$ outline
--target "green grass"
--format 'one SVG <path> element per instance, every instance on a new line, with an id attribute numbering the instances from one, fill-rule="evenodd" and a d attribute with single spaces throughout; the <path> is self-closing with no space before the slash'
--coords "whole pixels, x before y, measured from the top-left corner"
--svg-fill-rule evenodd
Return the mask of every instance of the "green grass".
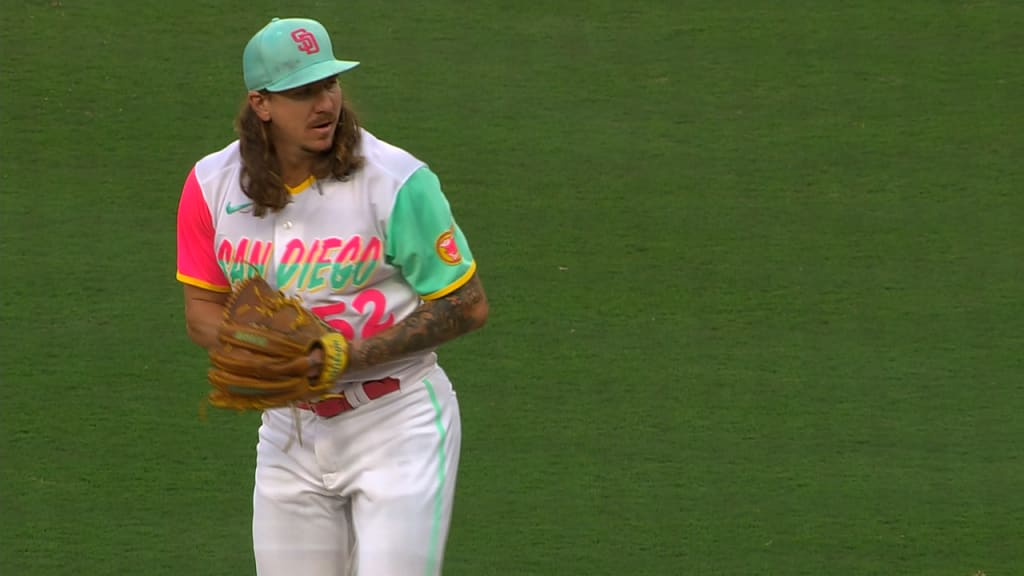
<path id="1" fill-rule="evenodd" d="M 463 455 L 446 574 L 586 575 L 1011 575 L 1024 570 L 1024 453 L 1024 325 L 1022 216 L 1024 5 L 1011 1 L 657 1 L 289 3 L 205 0 L 180 4 L 1 0 L 0 245 L 0 362 L 0 575 L 252 574 L 249 519 L 256 417 L 215 412 L 199 420 L 206 360 L 184 335 L 179 286 L 174 279 L 174 216 L 182 181 L 195 160 L 232 140 L 231 121 L 243 94 L 239 57 L 247 37 L 271 16 L 315 16 L 333 32 L 338 56 L 364 61 L 343 83 L 369 129 L 432 163 L 476 254 L 493 307 L 488 328 L 444 348 L 441 360 L 459 389 L 464 421 Z"/>

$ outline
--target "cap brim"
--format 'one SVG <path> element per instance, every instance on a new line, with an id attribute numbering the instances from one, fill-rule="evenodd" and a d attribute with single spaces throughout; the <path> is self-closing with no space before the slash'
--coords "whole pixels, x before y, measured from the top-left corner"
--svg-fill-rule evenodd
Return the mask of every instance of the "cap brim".
<path id="1" fill-rule="evenodd" d="M 332 60 L 319 63 L 297 71 L 277 81 L 266 86 L 265 90 L 273 92 L 280 92 L 324 79 L 347 71 L 359 65 L 359 62 L 353 61 Z"/>

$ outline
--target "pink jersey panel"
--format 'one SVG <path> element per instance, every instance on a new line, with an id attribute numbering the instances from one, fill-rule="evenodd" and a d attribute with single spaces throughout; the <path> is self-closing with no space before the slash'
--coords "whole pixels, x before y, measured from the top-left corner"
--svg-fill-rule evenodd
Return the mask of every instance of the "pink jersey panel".
<path id="1" fill-rule="evenodd" d="M 214 249 L 215 233 L 209 208 L 193 168 L 186 179 L 179 204 L 177 220 L 177 279 L 183 283 L 206 289 L 222 292 L 230 292 L 230 286 L 218 262 Z"/>

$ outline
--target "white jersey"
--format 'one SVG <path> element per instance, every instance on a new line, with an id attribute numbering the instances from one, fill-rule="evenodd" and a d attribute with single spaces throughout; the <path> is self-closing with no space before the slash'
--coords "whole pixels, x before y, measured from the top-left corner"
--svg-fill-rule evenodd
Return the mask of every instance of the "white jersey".
<path id="1" fill-rule="evenodd" d="M 177 277 L 183 283 L 214 291 L 229 292 L 233 283 L 256 274 L 293 296 L 349 339 L 367 338 L 403 319 L 425 300 L 440 298 L 459 288 L 474 274 L 476 266 L 465 238 L 454 219 L 438 180 L 425 164 L 407 152 L 380 140 L 363 130 L 360 151 L 366 162 L 348 181 L 310 179 L 289 191 L 293 201 L 283 209 L 258 219 L 253 213 L 253 205 L 240 186 L 241 160 L 238 140 L 197 162 L 185 182 L 179 207 Z M 389 377 L 413 377 L 437 364 L 433 350 L 390 363 L 344 374 L 343 381 L 361 381 Z"/>

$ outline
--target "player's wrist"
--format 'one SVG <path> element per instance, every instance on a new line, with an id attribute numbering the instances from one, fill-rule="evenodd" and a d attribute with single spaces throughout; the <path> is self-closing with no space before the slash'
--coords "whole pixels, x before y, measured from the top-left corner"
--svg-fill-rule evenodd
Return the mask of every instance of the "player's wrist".
<path id="1" fill-rule="evenodd" d="M 370 365 L 367 360 L 366 347 L 367 340 L 357 340 L 349 341 L 349 359 L 348 370 L 368 368 Z"/>

